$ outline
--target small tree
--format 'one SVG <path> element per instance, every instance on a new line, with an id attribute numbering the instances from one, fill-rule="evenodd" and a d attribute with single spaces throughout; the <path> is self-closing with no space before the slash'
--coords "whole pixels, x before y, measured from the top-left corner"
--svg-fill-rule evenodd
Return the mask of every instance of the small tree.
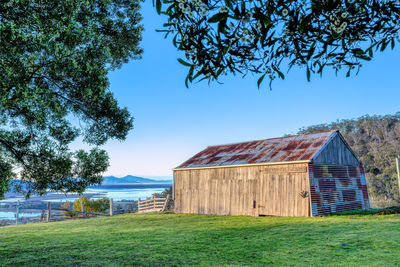
<path id="1" fill-rule="evenodd" d="M 73 202 L 73 207 L 71 208 L 75 211 L 81 212 L 82 208 L 82 200 L 84 204 L 84 212 L 101 213 L 106 214 L 106 213 L 109 208 L 110 203 L 108 198 L 105 197 L 101 199 L 97 200 L 93 200 L 87 197 L 81 196 L 81 197 Z M 83 215 L 82 215 L 67 211 L 63 211 L 64 215 L 67 217 L 83 217 Z M 66 203 L 61 206 L 64 208 L 69 209 L 71 203 L 67 201 Z M 97 215 L 91 214 L 87 214 L 87 216 L 95 216 Z"/>

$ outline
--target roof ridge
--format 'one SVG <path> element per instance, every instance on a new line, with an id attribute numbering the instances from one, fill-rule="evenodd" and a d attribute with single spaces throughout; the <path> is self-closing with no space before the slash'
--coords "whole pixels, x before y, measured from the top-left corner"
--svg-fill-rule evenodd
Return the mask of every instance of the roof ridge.
<path id="1" fill-rule="evenodd" d="M 254 140 L 237 142 L 232 143 L 228 143 L 224 144 L 207 146 L 207 148 L 210 147 L 215 147 L 231 145 L 249 143 L 254 142 L 271 140 L 278 139 L 282 139 L 294 137 L 301 136 L 316 134 L 332 132 L 337 132 L 340 130 L 328 130 L 326 131 L 320 131 L 309 133 L 292 135 L 288 136 L 279 137 L 275 137 L 271 138 Z"/>

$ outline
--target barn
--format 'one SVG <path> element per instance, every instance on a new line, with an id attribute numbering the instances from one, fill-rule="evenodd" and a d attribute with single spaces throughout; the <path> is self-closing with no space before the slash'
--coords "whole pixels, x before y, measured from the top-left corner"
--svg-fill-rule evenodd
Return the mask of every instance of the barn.
<path id="1" fill-rule="evenodd" d="M 338 130 L 314 133 L 208 147 L 174 169 L 173 189 L 174 193 L 175 213 L 263 216 L 315 216 L 353 209 L 364 209 L 370 207 L 363 165 Z"/>

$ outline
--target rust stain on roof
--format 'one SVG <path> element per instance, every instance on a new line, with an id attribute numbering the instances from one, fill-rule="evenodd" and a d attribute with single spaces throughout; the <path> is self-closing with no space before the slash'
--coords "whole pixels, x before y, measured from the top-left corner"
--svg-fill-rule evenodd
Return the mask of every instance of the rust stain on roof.
<path id="1" fill-rule="evenodd" d="M 313 157 L 329 139 L 335 131 L 321 132 L 291 136 L 260 140 L 240 143 L 215 146 L 208 147 L 176 168 L 192 168 L 199 167 L 222 166 L 244 164 L 251 164 L 300 161 L 307 160 L 311 160 Z"/>

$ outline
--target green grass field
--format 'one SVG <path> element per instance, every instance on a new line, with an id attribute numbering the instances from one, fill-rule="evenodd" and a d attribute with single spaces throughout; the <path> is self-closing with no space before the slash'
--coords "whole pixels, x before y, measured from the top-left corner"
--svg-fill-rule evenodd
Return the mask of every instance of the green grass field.
<path id="1" fill-rule="evenodd" d="M 318 218 L 231 217 L 163 214 L 150 214 L 144 215 L 126 214 L 113 217 L 2 227 L 0 231 L 0 266 L 43 266 L 47 265 L 58 266 L 177 266 L 184 265 L 207 266 L 307 266 L 311 265 L 328 266 L 400 266 L 400 216 L 393 215 L 377 216 L 338 216 Z"/>

